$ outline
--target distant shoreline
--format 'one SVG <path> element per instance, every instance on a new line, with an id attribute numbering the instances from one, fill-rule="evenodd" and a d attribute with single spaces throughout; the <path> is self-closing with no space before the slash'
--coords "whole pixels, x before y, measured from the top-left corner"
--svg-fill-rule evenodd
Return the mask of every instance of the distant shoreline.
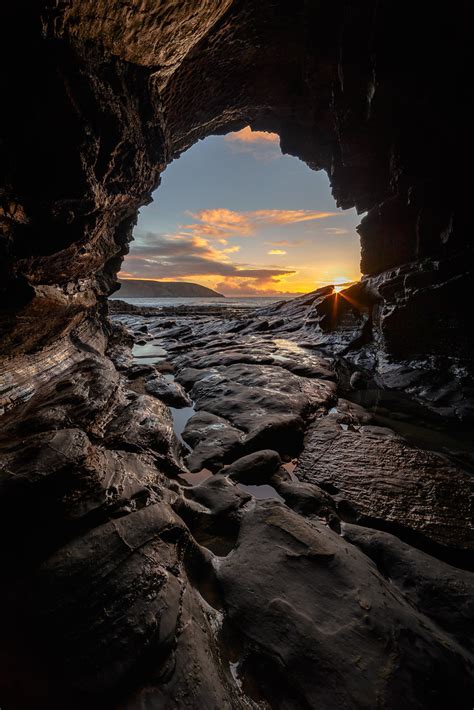
<path id="1" fill-rule="evenodd" d="M 120 288 L 114 295 L 118 299 L 127 298 L 195 298 L 199 297 L 212 298 L 226 298 L 223 294 L 217 292 L 212 289 L 190 282 L 163 282 L 145 279 L 119 279 Z"/>

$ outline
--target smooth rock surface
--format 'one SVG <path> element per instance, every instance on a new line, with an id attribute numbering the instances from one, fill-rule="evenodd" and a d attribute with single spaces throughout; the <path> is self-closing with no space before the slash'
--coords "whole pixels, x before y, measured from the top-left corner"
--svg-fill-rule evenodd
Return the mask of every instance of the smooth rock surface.
<path id="1" fill-rule="evenodd" d="M 354 519 L 384 522 L 400 530 L 411 531 L 430 541 L 446 547 L 465 551 L 474 549 L 473 511 L 474 487 L 472 475 L 458 468 L 436 453 L 421 450 L 409 445 L 391 431 L 384 428 L 361 424 L 357 417 L 334 413 L 314 422 L 308 430 L 303 451 L 294 472 L 301 480 L 317 484 L 351 506 Z"/>
<path id="2" fill-rule="evenodd" d="M 277 452 L 272 450 L 261 450 L 238 459 L 224 470 L 225 475 L 236 481 L 258 485 L 258 484 L 267 483 L 275 472 L 281 466 L 281 459 Z"/>
<path id="3" fill-rule="evenodd" d="M 344 707 L 372 709 L 377 706 L 398 707 L 401 697 L 408 708 L 441 707 L 451 701 L 455 682 L 457 708 L 469 706 L 471 657 L 458 643 L 419 612 L 379 574 L 374 564 L 354 547 L 320 524 L 310 524 L 277 502 L 265 502 L 244 517 L 235 551 L 219 565 L 218 575 L 229 620 L 241 644 L 237 672 L 244 686 L 274 707 L 323 707 L 328 710 Z"/>

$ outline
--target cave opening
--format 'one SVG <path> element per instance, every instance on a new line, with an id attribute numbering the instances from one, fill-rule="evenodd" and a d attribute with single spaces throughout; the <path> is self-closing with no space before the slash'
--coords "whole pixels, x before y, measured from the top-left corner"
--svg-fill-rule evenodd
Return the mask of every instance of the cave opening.
<path id="1" fill-rule="evenodd" d="M 77 0 L 24 2 L 1 4 L 3 103 L 0 121 L 0 540 L 5 583 L 0 586 L 0 706 L 19 708 L 237 708 L 260 707 L 424 709 L 472 706 L 473 451 L 468 439 L 474 418 L 470 180 L 464 180 L 469 126 L 471 30 L 463 3 L 410 5 L 384 0 L 318 2 L 277 0 Z M 304 161 L 315 179 L 329 180 L 337 205 L 360 214 L 361 281 L 334 291 L 322 274 L 316 290 L 256 308 L 140 308 L 111 300 L 120 270 L 148 247 L 142 233 L 132 242 L 137 215 L 163 180 L 202 147 L 248 128 L 280 136 L 282 153 Z M 175 270 L 173 278 L 216 277 L 257 282 L 251 270 L 293 270 L 282 243 L 237 260 L 255 237 L 229 237 L 235 214 L 225 221 L 180 218 L 162 240 L 209 250 L 186 257 L 220 263 L 218 275 Z M 315 204 L 260 204 L 258 196 L 267 185 L 261 177 L 253 205 L 197 204 L 191 215 L 226 209 L 237 215 L 315 209 Z M 278 273 L 261 285 L 291 283 L 292 275 Z M 257 485 L 277 492 L 271 500 L 255 496 Z M 427 410 L 440 429 L 419 427 Z M 172 409 L 185 414 L 174 434 Z M 292 241 L 281 233 L 264 241 Z"/>
<path id="2" fill-rule="evenodd" d="M 247 126 L 241 130 L 200 140 L 166 168 L 151 204 L 140 209 L 130 249 L 118 275 L 123 287 L 112 298 L 145 296 L 153 287 L 143 281 L 196 283 L 231 298 L 291 298 L 333 283 L 338 291 L 359 280 L 360 246 L 356 228 L 360 220 L 355 209 L 339 209 L 331 195 L 329 181 L 324 171 L 315 172 L 296 157 L 281 154 L 278 134 L 252 130 Z M 177 284 L 177 296 L 183 296 Z"/>

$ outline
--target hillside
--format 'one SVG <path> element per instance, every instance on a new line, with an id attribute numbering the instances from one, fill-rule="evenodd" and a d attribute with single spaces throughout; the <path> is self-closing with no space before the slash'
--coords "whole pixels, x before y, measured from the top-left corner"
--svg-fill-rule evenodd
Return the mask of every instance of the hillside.
<path id="1" fill-rule="evenodd" d="M 130 279 L 118 280 L 121 285 L 120 289 L 114 295 L 115 297 L 126 298 L 149 298 L 172 297 L 180 298 L 193 297 L 223 297 L 223 295 L 209 288 L 194 283 L 186 282 L 161 282 L 150 280 Z"/>

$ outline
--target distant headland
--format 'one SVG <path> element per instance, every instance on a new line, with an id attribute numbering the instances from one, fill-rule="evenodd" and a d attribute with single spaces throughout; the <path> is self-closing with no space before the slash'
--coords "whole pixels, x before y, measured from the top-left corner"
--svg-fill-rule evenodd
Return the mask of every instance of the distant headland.
<path id="1" fill-rule="evenodd" d="M 114 297 L 125 298 L 158 298 L 169 297 L 173 298 L 200 297 L 224 297 L 223 295 L 209 288 L 190 282 L 161 282 L 152 280 L 138 279 L 124 279 L 119 280 L 120 288 L 114 295 Z"/>

